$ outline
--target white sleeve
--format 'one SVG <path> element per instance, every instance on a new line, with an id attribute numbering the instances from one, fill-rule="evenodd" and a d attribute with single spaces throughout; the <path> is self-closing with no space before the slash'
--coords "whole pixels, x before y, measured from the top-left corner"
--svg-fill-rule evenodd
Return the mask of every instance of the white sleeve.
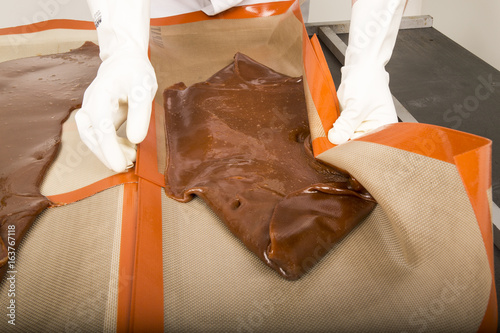
<path id="1" fill-rule="evenodd" d="M 216 15 L 222 12 L 243 2 L 243 0 L 211 0 L 209 4 L 201 9 L 204 13 L 210 16 Z"/>

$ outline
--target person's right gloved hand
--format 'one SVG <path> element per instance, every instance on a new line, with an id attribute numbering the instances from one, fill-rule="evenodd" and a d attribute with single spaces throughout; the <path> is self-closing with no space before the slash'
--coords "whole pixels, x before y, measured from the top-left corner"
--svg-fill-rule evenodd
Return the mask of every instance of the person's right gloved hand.
<path id="1" fill-rule="evenodd" d="M 147 57 L 130 53 L 114 55 L 103 62 L 100 67 L 97 76 L 85 92 L 82 107 L 76 114 L 76 122 L 82 140 L 97 157 L 109 168 L 117 172 L 121 172 L 132 166 L 136 158 L 135 144 L 140 143 L 145 138 L 149 125 L 152 103 L 157 86 L 153 69 Z M 127 119 L 126 130 L 127 138 L 118 136 L 116 131 Z"/>
<path id="2" fill-rule="evenodd" d="M 157 83 L 155 73 L 148 58 L 149 25 L 150 9 L 149 0 L 87 0 L 93 14 L 97 29 L 100 52 L 100 56 L 103 61 L 94 80 L 85 92 L 82 107 L 77 113 L 75 118 L 81 139 L 98 158 L 109 168 L 117 172 L 121 172 L 132 166 L 136 158 L 136 144 L 144 140 L 148 130 L 151 112 L 152 102 L 157 89 Z M 119 137 L 115 131 L 127 120 L 126 137 Z"/>

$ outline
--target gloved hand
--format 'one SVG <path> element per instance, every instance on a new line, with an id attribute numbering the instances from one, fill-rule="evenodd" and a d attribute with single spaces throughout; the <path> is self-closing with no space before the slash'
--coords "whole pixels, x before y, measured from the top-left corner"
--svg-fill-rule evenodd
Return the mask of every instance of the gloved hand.
<path id="1" fill-rule="evenodd" d="M 345 64 L 342 70 L 342 79 L 337 94 L 342 113 L 329 131 L 328 135 L 329 141 L 335 144 L 341 144 L 347 141 L 358 137 L 380 126 L 398 121 L 391 93 L 389 89 L 389 75 L 385 70 L 385 66 L 390 59 L 395 43 L 406 1 L 402 0 L 357 0 L 352 7 L 349 41 L 345 58 Z"/>
<path id="2" fill-rule="evenodd" d="M 95 79 L 85 92 L 82 107 L 75 116 L 76 123 L 82 140 L 97 157 L 109 168 L 117 172 L 121 172 L 132 166 L 136 158 L 135 144 L 139 143 L 145 138 L 149 125 L 152 103 L 157 87 L 156 77 L 148 57 L 150 5 L 149 0 L 87 0 L 95 21 L 102 61 Z M 127 119 L 126 132 L 127 138 L 117 136 L 116 130 L 123 124 Z"/>

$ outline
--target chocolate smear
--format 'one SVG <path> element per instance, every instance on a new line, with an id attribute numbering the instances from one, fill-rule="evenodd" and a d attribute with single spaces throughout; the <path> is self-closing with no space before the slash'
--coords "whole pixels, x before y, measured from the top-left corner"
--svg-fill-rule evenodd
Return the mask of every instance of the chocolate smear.
<path id="1" fill-rule="evenodd" d="M 0 278 L 15 265 L 9 268 L 9 260 L 14 259 L 14 250 L 20 244 L 21 240 L 39 213 L 50 205 L 50 201 L 40 193 L 40 185 L 45 173 L 57 154 L 61 134 L 62 124 L 73 110 L 81 105 L 84 92 L 96 75 L 100 63 L 98 46 L 87 41 L 82 47 L 66 53 L 26 58 L 0 63 L 0 244 Z"/>

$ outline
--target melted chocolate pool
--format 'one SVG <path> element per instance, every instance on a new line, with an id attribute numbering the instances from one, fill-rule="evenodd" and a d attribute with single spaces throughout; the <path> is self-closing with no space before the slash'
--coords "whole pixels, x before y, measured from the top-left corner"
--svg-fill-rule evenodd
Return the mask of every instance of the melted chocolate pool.
<path id="1" fill-rule="evenodd" d="M 20 59 L 0 63 L 0 237 L 0 279 L 8 268 L 7 246 L 18 246 L 22 238 L 38 214 L 50 204 L 49 200 L 40 194 L 39 186 L 47 169 L 56 156 L 60 140 L 62 124 L 72 110 L 80 106 L 85 89 L 96 75 L 100 60 L 98 56 L 98 46 L 87 41 L 82 47 L 66 53 Z"/>
<path id="2" fill-rule="evenodd" d="M 352 177 L 318 161 L 312 156 L 302 78 L 283 75 L 238 53 L 233 63 L 220 71 L 204 82 L 197 83 L 188 88 L 182 82 L 164 91 L 164 98 L 167 147 L 167 159 L 165 175 L 167 196 L 186 203 L 194 194 L 204 199 L 237 237 L 263 261 L 287 279 L 297 279 L 307 271 L 341 239 L 369 214 L 376 205 L 369 193 Z"/>

